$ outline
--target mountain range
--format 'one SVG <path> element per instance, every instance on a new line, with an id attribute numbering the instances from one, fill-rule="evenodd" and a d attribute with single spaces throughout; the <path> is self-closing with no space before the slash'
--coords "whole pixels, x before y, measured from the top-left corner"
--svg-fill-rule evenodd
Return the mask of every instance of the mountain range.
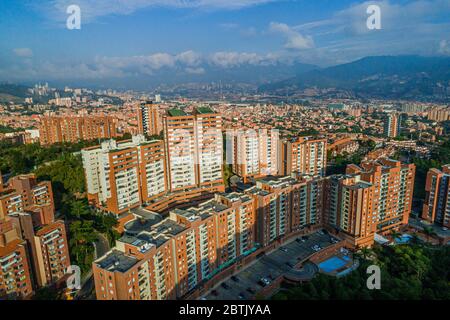
<path id="1" fill-rule="evenodd" d="M 201 65 L 196 68 L 202 72 L 189 73 L 182 69 L 170 70 L 161 69 L 156 73 L 147 77 L 133 78 L 111 78 L 100 81 L 95 81 L 54 83 L 50 85 L 62 88 L 66 85 L 96 89 L 103 88 L 145 90 L 151 90 L 165 94 L 194 95 L 198 97 L 209 95 L 203 84 L 216 83 L 212 90 L 222 90 L 226 93 L 239 94 L 251 94 L 256 92 L 264 95 L 287 96 L 295 96 L 304 94 L 308 88 L 308 96 L 312 92 L 318 96 L 324 97 L 329 93 L 342 93 L 346 96 L 361 98 L 404 99 L 450 102 L 450 57 L 394 56 L 370 56 L 349 63 L 323 68 L 314 65 L 297 62 L 284 63 L 280 62 L 263 65 L 255 65 L 247 64 L 224 68 L 219 66 Z M 26 88 L 33 83 L 22 85 L 0 84 L 0 102 L 12 101 L 17 102 L 30 95 Z M 246 91 L 247 85 L 253 89 Z"/>
<path id="2" fill-rule="evenodd" d="M 335 66 L 307 71 L 285 80 L 261 85 L 258 90 L 262 93 L 285 95 L 293 95 L 299 93 L 308 88 L 345 90 L 351 92 L 357 97 L 395 99 L 434 99 L 448 101 L 450 97 L 450 57 L 393 56 L 373 56 L 363 58 L 353 62 Z"/>

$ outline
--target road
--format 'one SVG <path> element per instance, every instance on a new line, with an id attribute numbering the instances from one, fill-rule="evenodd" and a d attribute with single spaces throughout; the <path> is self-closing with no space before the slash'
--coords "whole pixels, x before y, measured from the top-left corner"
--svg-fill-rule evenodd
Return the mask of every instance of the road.
<path id="1" fill-rule="evenodd" d="M 93 295 L 94 286 L 94 282 L 92 274 L 92 270 L 90 270 L 88 274 L 85 275 L 82 281 L 81 289 L 77 292 L 76 299 L 79 300 L 90 300 L 95 299 Z M 98 234 L 99 236 L 98 241 L 94 242 L 95 252 L 95 259 L 102 256 L 107 253 L 110 249 L 109 242 L 107 238 L 104 234 Z"/>

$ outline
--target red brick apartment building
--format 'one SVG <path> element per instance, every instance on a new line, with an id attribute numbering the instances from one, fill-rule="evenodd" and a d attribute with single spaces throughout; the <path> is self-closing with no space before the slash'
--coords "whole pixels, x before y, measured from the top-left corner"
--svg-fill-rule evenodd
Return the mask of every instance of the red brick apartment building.
<path id="1" fill-rule="evenodd" d="M 278 130 L 259 129 L 258 131 L 251 129 L 248 130 L 236 130 L 227 132 L 227 161 L 232 164 L 233 172 L 242 177 L 245 183 L 252 178 L 259 178 L 270 175 L 278 175 L 279 165 L 279 134 Z"/>
<path id="2" fill-rule="evenodd" d="M 137 109 L 138 129 L 138 134 L 144 134 L 149 136 L 154 135 L 159 135 L 162 129 L 162 120 L 159 111 L 159 105 L 155 104 L 151 101 L 149 101 L 140 104 Z"/>
<path id="3" fill-rule="evenodd" d="M 63 221 L 54 221 L 54 204 L 51 182 L 42 182 L 38 183 L 36 177 L 32 174 L 12 177 L 6 185 L 1 180 L 0 195 L 0 272 L 3 276 L 4 281 L 0 281 L 0 296 L 5 296 L 19 298 L 29 298 L 33 293 L 34 289 L 53 284 L 63 279 L 70 263 L 66 233 Z"/>
<path id="4" fill-rule="evenodd" d="M 450 228 L 450 199 L 449 195 L 450 189 L 450 165 L 444 165 L 441 170 L 434 168 L 430 169 L 427 175 L 425 188 L 426 192 L 426 196 L 422 213 L 422 219 L 426 220 L 432 223 L 438 223 L 445 227 Z"/>
<path id="5" fill-rule="evenodd" d="M 325 176 L 327 156 L 327 139 L 316 139 L 312 137 L 301 137 L 293 141 L 286 140 L 282 141 L 280 151 L 280 175 L 289 175 L 293 172 L 316 176 Z"/>
<path id="6" fill-rule="evenodd" d="M 139 206 L 148 207 L 153 210 L 162 211 L 168 209 L 173 205 L 189 201 L 196 198 L 211 197 L 213 192 L 224 192 L 222 172 L 222 138 L 220 117 L 208 108 L 197 108 L 193 115 L 187 115 L 179 110 L 169 110 L 169 114 L 165 118 L 165 141 L 159 140 L 147 141 L 143 135 L 134 136 L 131 140 L 118 142 L 113 140 L 103 142 L 100 146 L 83 149 L 82 154 L 87 186 L 88 196 L 90 203 L 108 212 L 120 216 Z"/>
<path id="7" fill-rule="evenodd" d="M 141 230 L 126 234 L 118 241 L 114 249 L 93 263 L 93 269 L 97 298 L 101 300 L 118 299 L 134 300 L 153 299 L 174 299 L 185 295 L 194 289 L 199 283 L 208 279 L 218 271 L 220 267 L 227 264 L 251 250 L 254 246 L 255 236 L 254 232 L 255 212 L 252 198 L 242 194 L 233 193 L 225 195 L 216 194 L 215 198 L 203 203 L 197 207 L 192 207 L 185 210 L 177 209 L 171 211 L 169 217 L 160 222 L 150 226 L 144 223 Z"/>
<path id="8" fill-rule="evenodd" d="M 112 117 L 104 116 L 90 116 L 68 115 L 66 116 L 44 116 L 40 118 L 40 125 L 39 129 L 40 133 L 40 143 L 43 145 L 47 145 L 64 142 L 77 142 L 83 140 L 89 140 L 105 138 L 112 138 L 117 137 L 116 126 L 116 122 Z"/>

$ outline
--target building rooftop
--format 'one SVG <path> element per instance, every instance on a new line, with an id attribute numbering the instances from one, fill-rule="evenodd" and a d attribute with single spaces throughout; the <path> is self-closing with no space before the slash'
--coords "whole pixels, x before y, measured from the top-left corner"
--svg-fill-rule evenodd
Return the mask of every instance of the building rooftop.
<path id="1" fill-rule="evenodd" d="M 185 116 L 186 114 L 183 110 L 174 108 L 173 109 L 169 109 L 168 112 L 169 115 L 174 117 L 181 116 Z"/>
<path id="2" fill-rule="evenodd" d="M 235 202 L 239 201 L 246 202 L 252 199 L 248 196 L 248 195 L 236 192 L 232 192 L 230 193 L 220 193 L 220 196 L 230 201 L 231 202 Z"/>
<path id="3" fill-rule="evenodd" d="M 112 272 L 125 272 L 135 265 L 138 261 L 136 258 L 126 255 L 122 252 L 115 249 L 113 249 L 104 256 L 95 262 L 99 267 L 105 270 Z"/>
<path id="4" fill-rule="evenodd" d="M 275 188 L 283 188 L 289 185 L 297 184 L 297 180 L 289 176 L 278 177 L 274 176 L 269 176 L 259 179 L 257 179 L 257 186 L 259 181 L 259 183 L 262 183 L 268 185 Z"/>
<path id="5" fill-rule="evenodd" d="M 197 108 L 196 109 L 199 114 L 209 114 L 216 113 L 209 107 L 199 107 Z"/>
<path id="6" fill-rule="evenodd" d="M 245 190 L 246 193 L 254 194 L 255 195 L 266 196 L 270 194 L 270 192 L 266 190 L 259 189 L 258 187 L 254 186 L 250 188 Z"/>

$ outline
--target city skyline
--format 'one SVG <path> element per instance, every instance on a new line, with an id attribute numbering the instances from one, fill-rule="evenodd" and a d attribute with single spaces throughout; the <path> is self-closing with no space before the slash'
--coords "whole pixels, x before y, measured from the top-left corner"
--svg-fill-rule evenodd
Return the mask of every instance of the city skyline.
<path id="1" fill-rule="evenodd" d="M 361 300 L 450 300 L 450 12 L 450 0 L 38 0 L 2 0 L 0 6 L 0 304 L 7 300 L 73 300 L 75 306 L 82 300 L 152 300 L 152 314 L 158 310 L 160 300 L 172 300 L 163 310 L 165 316 L 226 317 L 279 316 L 280 310 L 302 309 L 302 300 L 333 301 L 333 307 L 313 309 L 337 311 L 335 301 L 350 300 L 368 310 Z M 127 316 L 139 308 L 118 306 Z M 418 309 L 393 306 L 402 313 Z M 354 315 L 358 310 L 346 303 L 346 310 Z M 57 312 L 53 304 L 47 311 Z"/>

